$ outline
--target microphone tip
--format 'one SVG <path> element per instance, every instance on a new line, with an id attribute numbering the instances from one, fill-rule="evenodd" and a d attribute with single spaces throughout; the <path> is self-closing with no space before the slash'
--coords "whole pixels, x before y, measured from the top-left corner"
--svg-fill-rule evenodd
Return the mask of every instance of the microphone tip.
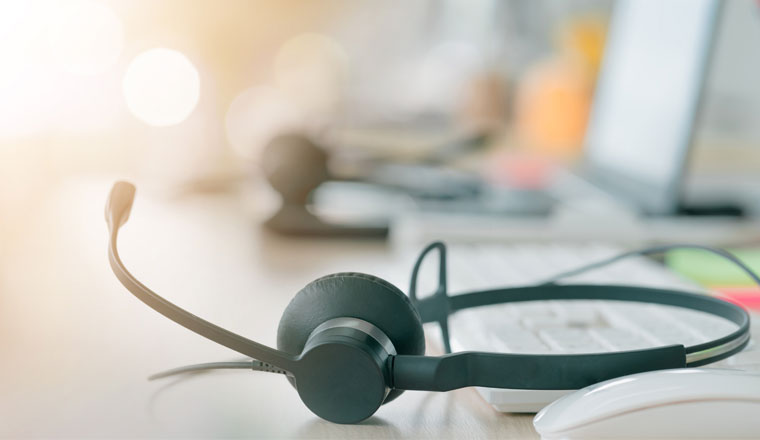
<path id="1" fill-rule="evenodd" d="M 129 182 L 125 181 L 118 181 L 113 184 L 111 195 L 117 194 L 122 195 L 125 197 L 133 198 L 136 191 L 135 185 Z"/>
<path id="2" fill-rule="evenodd" d="M 105 210 L 105 217 L 110 229 L 121 227 L 127 221 L 130 213 L 133 202 L 136 189 L 134 185 L 125 181 L 116 181 L 112 187 Z"/>

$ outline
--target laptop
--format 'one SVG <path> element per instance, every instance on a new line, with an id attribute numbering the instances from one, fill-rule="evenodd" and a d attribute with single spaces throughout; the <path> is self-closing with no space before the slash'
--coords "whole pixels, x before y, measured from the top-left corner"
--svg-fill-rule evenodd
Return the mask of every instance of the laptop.
<path id="1" fill-rule="evenodd" d="M 648 214 L 672 215 L 678 213 L 682 180 L 708 67 L 720 4 L 718 0 L 634 1 L 627 0 L 614 4 L 601 71 L 596 88 L 585 144 L 585 161 L 589 179 L 600 187 L 632 203 Z"/>
<path id="2" fill-rule="evenodd" d="M 424 209 L 412 210 L 394 221 L 390 236 L 422 242 L 438 238 L 470 240 L 610 240 L 625 237 L 632 242 L 687 240 L 699 239 L 706 242 L 730 241 L 746 233 L 747 223 L 728 216 L 690 217 L 687 227 L 677 217 L 683 210 L 681 188 L 705 82 L 721 3 L 717 0 L 634 1 L 626 0 L 615 3 L 611 17 L 604 55 L 596 87 L 584 145 L 584 154 L 579 172 L 560 171 L 553 184 L 542 193 L 525 196 L 532 201 L 545 197 L 552 200 L 543 215 L 524 215 L 518 203 L 516 209 L 490 212 L 453 205 L 442 211 Z"/>

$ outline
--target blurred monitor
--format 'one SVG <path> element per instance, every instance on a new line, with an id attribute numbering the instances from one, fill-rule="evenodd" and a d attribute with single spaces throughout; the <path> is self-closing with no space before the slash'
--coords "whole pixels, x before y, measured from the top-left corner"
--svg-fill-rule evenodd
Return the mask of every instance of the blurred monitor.
<path id="1" fill-rule="evenodd" d="M 624 197 L 650 214 L 674 214 L 679 207 L 680 187 L 706 72 L 720 4 L 718 0 L 631 0 L 617 2 L 613 11 L 585 143 L 585 159 L 590 178 L 601 187 L 619 197 Z"/>

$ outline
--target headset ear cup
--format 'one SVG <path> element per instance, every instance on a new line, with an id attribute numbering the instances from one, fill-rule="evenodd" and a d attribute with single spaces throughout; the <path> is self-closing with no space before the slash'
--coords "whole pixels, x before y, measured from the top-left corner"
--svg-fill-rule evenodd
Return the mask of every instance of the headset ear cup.
<path id="1" fill-rule="evenodd" d="M 283 314 L 278 328 L 277 345 L 280 350 L 296 355 L 302 352 L 309 336 L 316 327 L 328 320 L 341 317 L 354 317 L 371 323 L 381 330 L 391 339 L 398 354 L 411 355 L 423 355 L 425 350 L 424 333 L 419 315 L 405 294 L 390 283 L 374 276 L 360 273 L 337 273 L 320 278 L 308 284 L 293 298 Z M 398 390 L 392 390 L 384 402 L 389 402 L 402 393 Z"/>

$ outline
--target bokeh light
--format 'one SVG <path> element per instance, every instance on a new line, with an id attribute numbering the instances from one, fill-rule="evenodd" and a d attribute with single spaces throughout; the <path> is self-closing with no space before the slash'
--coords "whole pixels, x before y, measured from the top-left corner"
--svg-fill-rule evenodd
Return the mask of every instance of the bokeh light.
<path id="1" fill-rule="evenodd" d="M 134 116 L 147 124 L 154 126 L 168 126 L 178 124 L 186 119 L 196 106 L 200 95 L 200 81 L 198 72 L 193 64 L 180 52 L 164 48 L 156 48 L 144 52 L 135 57 L 129 65 L 123 79 L 122 87 L 127 106 Z"/>
<path id="2" fill-rule="evenodd" d="M 124 41 L 122 22 L 107 5 L 89 0 L 67 1 L 60 5 L 61 10 L 51 24 L 48 35 L 49 45 L 53 56 L 65 71 L 72 73 L 86 75 L 96 75 L 104 72 L 115 64 L 122 50 Z"/>

